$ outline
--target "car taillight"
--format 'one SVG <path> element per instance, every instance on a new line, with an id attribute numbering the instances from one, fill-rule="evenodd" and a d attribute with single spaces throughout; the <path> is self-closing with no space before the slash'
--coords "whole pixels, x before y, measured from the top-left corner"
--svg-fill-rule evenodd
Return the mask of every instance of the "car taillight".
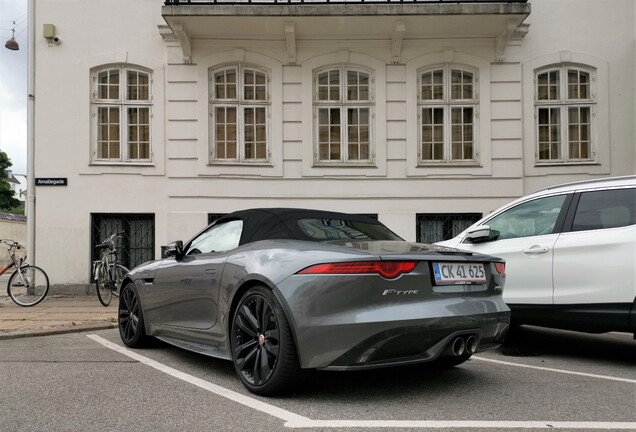
<path id="1" fill-rule="evenodd" d="M 495 262 L 497 263 L 494 263 L 497 273 L 503 277 L 505 277 L 505 263 Z"/>
<path id="2" fill-rule="evenodd" d="M 417 261 L 362 261 L 360 262 L 352 262 L 328 263 L 311 266 L 300 271 L 298 274 L 378 274 L 387 279 L 394 279 L 402 274 L 411 272 L 417 265 Z"/>

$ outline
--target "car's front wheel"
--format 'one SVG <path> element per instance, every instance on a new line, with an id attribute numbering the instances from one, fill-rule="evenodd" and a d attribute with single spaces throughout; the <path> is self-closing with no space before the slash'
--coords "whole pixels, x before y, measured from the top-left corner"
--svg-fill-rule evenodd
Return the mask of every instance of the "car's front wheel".
<path id="1" fill-rule="evenodd" d="M 150 339 L 146 333 L 143 313 L 138 294 L 132 282 L 130 282 L 121 290 L 118 309 L 118 324 L 120 336 L 125 345 L 129 347 L 136 348 L 142 347 L 147 345 Z"/>
<path id="2" fill-rule="evenodd" d="M 297 352 L 289 323 L 280 304 L 270 289 L 262 286 L 250 288 L 243 296 L 234 313 L 231 328 L 231 337 L 232 357 L 236 372 L 244 385 L 251 392 L 261 395 L 276 395 L 290 392 L 298 382 L 301 372 Z"/>

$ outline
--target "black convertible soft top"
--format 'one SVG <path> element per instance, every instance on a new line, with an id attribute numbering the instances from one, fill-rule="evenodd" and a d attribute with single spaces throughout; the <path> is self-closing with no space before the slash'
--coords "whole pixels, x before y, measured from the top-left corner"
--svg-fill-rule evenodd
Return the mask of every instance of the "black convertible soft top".
<path id="1" fill-rule="evenodd" d="M 374 233 L 381 233 L 384 240 L 390 239 L 396 240 L 401 238 L 393 233 L 380 222 L 368 216 L 318 210 L 291 208 L 258 208 L 238 211 L 222 216 L 212 224 L 217 224 L 232 220 L 243 220 L 243 231 L 241 237 L 240 244 L 245 244 L 261 240 L 288 239 L 321 241 L 330 239 L 308 234 L 309 230 L 303 230 L 298 222 L 303 220 L 310 221 L 320 220 L 324 227 L 336 221 L 340 226 L 349 226 L 353 225 L 370 227 Z M 350 238 L 354 239 L 356 233 L 352 233 Z M 311 227 L 312 223 L 308 222 L 307 226 Z M 319 227 L 317 231 L 321 231 Z"/>

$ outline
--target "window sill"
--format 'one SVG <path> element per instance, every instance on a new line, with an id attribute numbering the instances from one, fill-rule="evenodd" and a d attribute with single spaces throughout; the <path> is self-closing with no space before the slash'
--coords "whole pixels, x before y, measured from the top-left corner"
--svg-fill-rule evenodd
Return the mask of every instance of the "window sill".
<path id="1" fill-rule="evenodd" d="M 478 168 L 482 168 L 482 165 L 480 163 L 473 161 L 467 162 L 442 162 L 438 163 L 432 162 L 420 162 L 417 164 L 417 168 L 461 168 L 465 167 Z"/>
<path id="2" fill-rule="evenodd" d="M 312 166 L 314 168 L 377 168 L 377 165 L 373 162 L 358 163 L 348 162 L 335 162 L 331 163 L 327 162 L 314 162 Z"/>
<path id="3" fill-rule="evenodd" d="M 121 167 L 127 167 L 131 166 L 142 167 L 155 167 L 155 164 L 152 162 L 119 162 L 97 161 L 93 161 L 89 164 L 92 166 L 98 166 Z"/>
<path id="4" fill-rule="evenodd" d="M 207 165 L 211 167 L 218 166 L 224 166 L 247 167 L 263 167 L 270 168 L 274 166 L 271 162 L 265 161 L 267 162 L 256 162 L 234 161 L 210 161 Z"/>
<path id="5" fill-rule="evenodd" d="M 582 161 L 580 162 L 546 162 L 540 163 L 542 162 L 536 162 L 534 166 L 538 168 L 549 167 L 554 167 L 577 166 L 597 166 L 602 165 L 596 161 Z"/>

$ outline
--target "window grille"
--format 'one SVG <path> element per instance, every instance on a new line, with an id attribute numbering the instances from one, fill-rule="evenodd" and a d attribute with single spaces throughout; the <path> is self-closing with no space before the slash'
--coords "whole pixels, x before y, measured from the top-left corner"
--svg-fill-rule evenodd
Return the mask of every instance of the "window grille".
<path id="1" fill-rule="evenodd" d="M 441 241 L 450 239 L 459 234 L 482 217 L 481 213 L 463 213 L 461 214 L 417 214 L 417 242 L 430 244 Z"/>
<path id="2" fill-rule="evenodd" d="M 96 245 L 101 242 L 112 233 L 124 232 L 123 236 L 117 239 L 116 246 L 120 263 L 130 269 L 145 262 L 150 261 L 155 259 L 154 252 L 155 241 L 154 237 L 155 225 L 154 214 L 103 214 L 93 213 L 92 218 L 91 253 L 92 261 L 99 259 L 98 253 L 95 249 Z"/>

